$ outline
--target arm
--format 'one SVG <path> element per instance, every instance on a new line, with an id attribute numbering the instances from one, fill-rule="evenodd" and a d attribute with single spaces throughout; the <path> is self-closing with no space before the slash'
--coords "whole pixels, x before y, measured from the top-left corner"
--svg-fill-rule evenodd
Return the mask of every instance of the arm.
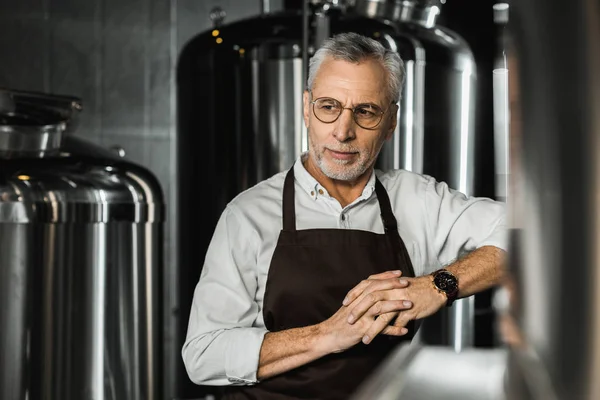
<path id="1" fill-rule="evenodd" d="M 459 291 L 458 295 L 460 298 L 467 297 L 500 284 L 504 275 L 504 266 L 505 251 L 492 245 L 480 247 L 445 268 L 458 277 L 459 287 Z"/>
<path id="2" fill-rule="evenodd" d="M 341 352 L 353 346 L 363 340 L 365 333 L 371 326 L 376 316 L 388 313 L 388 309 L 406 309 L 410 306 L 404 306 L 390 302 L 387 308 L 372 311 L 363 314 L 359 320 L 353 325 L 348 324 L 349 311 L 348 307 L 342 307 L 331 317 L 322 323 L 307 327 L 297 328 L 266 334 L 260 353 L 258 372 L 258 379 L 265 379 L 291 370 L 331 353 Z M 399 272 L 389 271 L 369 277 L 367 280 L 386 280 L 388 288 L 404 288 L 408 282 L 399 279 Z"/>
<path id="3" fill-rule="evenodd" d="M 324 346 L 319 346 L 321 333 L 318 325 L 305 327 L 297 328 L 276 332 L 270 332 L 266 334 L 261 348 L 257 376 L 259 380 L 261 380 L 286 372 L 315 360 L 329 353 Z"/>
<path id="4" fill-rule="evenodd" d="M 261 309 L 254 299 L 257 288 L 256 263 L 256 254 L 258 246 L 258 238 L 249 225 L 243 223 L 241 218 L 229 205 L 224 211 L 219 220 L 207 251 L 201 277 L 196 286 L 192 303 L 186 340 L 182 350 L 182 357 L 190 379 L 197 384 L 210 385 L 234 385 L 256 383 L 256 367 L 263 338 L 267 331 L 264 327 L 254 325 Z"/>
<path id="5" fill-rule="evenodd" d="M 432 252 L 438 263 L 429 267 L 429 273 L 443 266 L 458 277 L 459 285 L 459 297 L 466 297 L 499 284 L 503 276 L 503 262 L 506 245 L 505 218 L 504 204 L 483 198 L 469 198 L 458 192 L 451 190 L 443 183 L 437 183 L 432 180 L 428 184 L 425 196 L 425 209 L 426 227 Z M 373 337 L 381 332 L 397 334 L 400 327 L 404 327 L 410 320 L 424 318 L 438 311 L 446 302 L 446 297 L 435 289 L 430 274 L 415 278 L 406 278 L 410 283 L 406 289 L 384 290 L 381 282 L 373 282 L 367 287 L 356 287 L 349 294 L 351 314 L 357 318 L 379 302 L 403 299 L 413 302 L 413 307 L 408 311 L 401 313 L 393 326 L 387 326 L 384 321 L 377 321 L 369 331 L 369 335 Z M 359 302 L 357 297 L 365 293 L 370 295 Z M 466 256 L 458 258 L 461 254 Z"/>

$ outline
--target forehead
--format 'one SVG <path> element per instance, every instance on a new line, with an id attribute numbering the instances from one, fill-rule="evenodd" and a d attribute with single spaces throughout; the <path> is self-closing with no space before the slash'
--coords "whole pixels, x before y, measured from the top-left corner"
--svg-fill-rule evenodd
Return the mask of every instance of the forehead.
<path id="1" fill-rule="evenodd" d="M 376 102 L 383 102 L 387 94 L 387 72 L 381 63 L 378 61 L 370 59 L 364 60 L 359 63 L 352 63 L 345 61 L 326 58 L 321 65 L 316 75 L 312 90 L 315 97 L 333 97 L 343 102 L 371 101 Z"/>

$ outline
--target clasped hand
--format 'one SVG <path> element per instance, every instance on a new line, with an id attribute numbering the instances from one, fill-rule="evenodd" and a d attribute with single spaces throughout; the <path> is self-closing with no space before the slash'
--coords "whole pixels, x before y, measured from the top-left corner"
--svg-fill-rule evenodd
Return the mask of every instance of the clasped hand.
<path id="1" fill-rule="evenodd" d="M 390 271 L 373 275 L 362 281 L 351 290 L 347 294 L 340 309 L 331 317 L 323 322 L 325 331 L 333 340 L 334 352 L 342 351 L 360 342 L 368 344 L 379 334 L 402 336 L 408 332 L 406 325 L 412 320 L 424 318 L 434 313 L 441 308 L 446 301 L 446 297 L 438 292 L 433 286 L 431 276 L 425 276 L 413 278 L 402 277 L 400 271 Z"/>

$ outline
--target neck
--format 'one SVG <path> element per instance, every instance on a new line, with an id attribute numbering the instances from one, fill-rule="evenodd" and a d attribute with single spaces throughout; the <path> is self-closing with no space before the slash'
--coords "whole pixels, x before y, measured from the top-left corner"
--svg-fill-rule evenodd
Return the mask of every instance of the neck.
<path id="1" fill-rule="evenodd" d="M 309 173 L 312 176 L 328 191 L 329 195 L 338 200 L 342 207 L 344 207 L 351 203 L 361 196 L 373 170 L 372 166 L 366 170 L 363 174 L 353 181 L 343 181 L 330 178 L 323 173 L 320 168 L 313 163 L 311 158 L 309 155 L 303 162 L 304 167 Z"/>

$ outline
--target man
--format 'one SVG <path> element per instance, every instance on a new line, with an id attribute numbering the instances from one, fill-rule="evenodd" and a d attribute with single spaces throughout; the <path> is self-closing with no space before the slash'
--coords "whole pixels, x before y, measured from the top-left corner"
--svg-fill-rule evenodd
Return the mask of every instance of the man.
<path id="1" fill-rule="evenodd" d="M 217 225 L 194 296 L 183 357 L 190 378 L 198 384 L 227 386 L 225 399 L 347 399 L 394 347 L 415 335 L 413 321 L 429 316 L 458 297 L 468 296 L 499 283 L 504 242 L 504 205 L 484 198 L 469 198 L 428 177 L 401 170 L 375 173 L 374 164 L 384 142 L 390 138 L 395 128 L 403 71 L 401 58 L 372 39 L 349 33 L 330 38 L 310 61 L 307 89 L 304 94 L 304 119 L 309 131 L 309 151 L 301 156 L 290 170 L 278 174 L 235 197 L 225 209 Z M 463 252 L 471 253 L 455 262 Z"/>

